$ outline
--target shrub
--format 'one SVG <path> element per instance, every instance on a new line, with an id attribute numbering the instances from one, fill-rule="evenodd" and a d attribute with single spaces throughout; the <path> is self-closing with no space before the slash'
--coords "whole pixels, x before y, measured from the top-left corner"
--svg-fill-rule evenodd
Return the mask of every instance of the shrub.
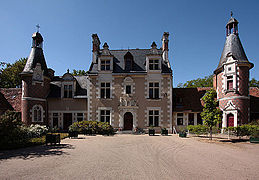
<path id="1" fill-rule="evenodd" d="M 187 128 L 188 129 L 190 133 L 198 135 L 205 134 L 207 134 L 209 131 L 208 127 L 203 125 L 188 125 Z"/>
<path id="2" fill-rule="evenodd" d="M 41 137 L 47 133 L 48 132 L 48 128 L 46 126 L 35 124 L 35 125 L 33 124 L 29 126 L 21 126 L 21 129 L 27 133 L 28 138 L 34 138 Z"/>
<path id="3" fill-rule="evenodd" d="M 236 136 L 241 136 L 239 137 L 246 136 L 253 136 L 257 134 L 257 131 L 259 131 L 259 125 L 244 124 L 246 125 L 242 125 L 237 127 L 231 127 L 223 128 L 227 131 L 229 131 Z"/>
<path id="4" fill-rule="evenodd" d="M 69 131 L 76 131 L 80 133 L 84 133 L 88 132 L 90 134 L 105 134 L 109 135 L 114 133 L 114 130 L 112 126 L 105 122 L 89 121 L 79 121 L 81 122 L 76 122 L 69 126 Z"/>

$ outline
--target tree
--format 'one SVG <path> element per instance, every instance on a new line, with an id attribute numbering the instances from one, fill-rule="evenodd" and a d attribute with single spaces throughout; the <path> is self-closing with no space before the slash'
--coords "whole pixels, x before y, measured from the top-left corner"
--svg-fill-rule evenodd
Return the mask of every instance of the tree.
<path id="1" fill-rule="evenodd" d="M 249 82 L 249 86 L 252 87 L 258 87 L 259 89 L 259 81 L 258 81 L 254 78 L 252 78 Z"/>
<path id="2" fill-rule="evenodd" d="M 192 80 L 188 81 L 185 83 L 179 83 L 177 86 L 177 88 L 188 88 L 205 87 L 213 87 L 213 75 L 209 75 L 211 76 L 206 76 L 203 78 L 199 78 Z M 259 89 L 259 81 L 258 81 L 254 78 L 252 78 L 249 82 L 249 86 L 252 87 L 258 87 Z"/>
<path id="3" fill-rule="evenodd" d="M 5 88 L 10 88 L 21 87 L 22 81 L 20 75 L 19 75 L 23 70 L 27 60 L 27 58 L 22 58 L 12 64 L 11 63 L 7 63 L 1 62 L 0 65 L 0 87 Z"/>
<path id="4" fill-rule="evenodd" d="M 74 76 L 88 75 L 87 74 L 87 72 L 83 70 L 77 70 L 73 69 L 73 73 L 70 73 Z"/>
<path id="5" fill-rule="evenodd" d="M 212 89 L 210 90 L 208 90 L 205 95 L 204 95 L 202 99 L 204 102 L 204 106 L 203 111 L 201 114 L 201 116 L 204 121 L 204 125 L 208 127 L 209 129 L 210 135 L 210 139 L 212 139 L 212 128 L 218 124 L 219 123 L 221 123 L 222 117 L 222 113 L 218 107 L 218 101 L 215 99 L 216 95 L 216 91 Z"/>
<path id="6" fill-rule="evenodd" d="M 203 87 L 212 87 L 213 85 L 213 75 L 209 75 L 211 76 L 205 76 L 204 78 L 200 78 L 188 81 L 187 82 L 183 84 L 184 83 L 180 83 L 176 86 L 179 88 L 188 88 Z"/>

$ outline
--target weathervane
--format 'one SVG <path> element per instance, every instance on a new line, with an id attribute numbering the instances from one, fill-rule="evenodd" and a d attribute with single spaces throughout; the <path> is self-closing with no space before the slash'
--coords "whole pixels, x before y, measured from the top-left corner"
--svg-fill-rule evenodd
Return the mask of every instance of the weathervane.
<path id="1" fill-rule="evenodd" d="M 36 25 L 37 31 L 38 32 L 39 32 L 40 26 L 39 24 Z"/>
<path id="2" fill-rule="evenodd" d="M 231 10 L 231 18 L 233 16 L 233 12 Z"/>

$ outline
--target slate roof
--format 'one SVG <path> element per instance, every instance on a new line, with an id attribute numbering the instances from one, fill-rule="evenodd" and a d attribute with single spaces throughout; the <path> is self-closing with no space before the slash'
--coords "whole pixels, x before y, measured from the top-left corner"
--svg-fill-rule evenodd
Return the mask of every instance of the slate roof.
<path id="1" fill-rule="evenodd" d="M 43 50 L 42 48 L 36 47 L 32 47 L 31 51 L 25 66 L 24 69 L 21 74 L 28 74 L 26 73 L 32 74 L 33 72 L 33 70 L 38 62 L 39 64 L 40 62 L 42 70 L 44 70 L 44 75 L 47 76 L 48 76 L 48 70 L 44 55 Z"/>
<path id="2" fill-rule="evenodd" d="M 257 87 L 250 87 L 249 91 L 250 97 L 250 112 L 253 113 L 259 113 L 259 88 Z"/>
<path id="3" fill-rule="evenodd" d="M 113 61 L 113 73 L 145 73 L 146 71 L 146 66 L 145 68 L 146 60 L 146 55 L 150 54 L 151 53 L 150 49 L 129 49 L 125 50 L 110 50 L 111 55 L 113 55 L 114 56 Z M 124 56 L 125 56 L 127 52 L 129 52 L 132 54 L 133 58 L 133 66 L 131 71 L 126 71 L 124 65 L 125 64 L 124 60 Z M 98 73 L 98 64 L 96 63 L 92 63 L 89 70 L 89 74 L 94 73 Z M 167 68 L 169 67 L 163 62 L 162 63 L 162 73 L 170 73 L 172 72 L 171 68 Z M 162 55 L 162 50 L 160 49 L 158 49 L 158 54 L 161 55 Z"/>
<path id="4" fill-rule="evenodd" d="M 13 110 L 13 108 L 1 92 L 0 93 L 0 116 L 2 112 L 3 113 L 7 110 Z"/>
<path id="5" fill-rule="evenodd" d="M 21 104 L 22 92 L 21 88 L 0 88 L 0 95 L 1 93 L 5 96 L 4 97 L 8 102 L 12 108 L 9 110 L 14 110 L 18 112 L 21 112 Z M 0 102 L 2 102 L 1 100 Z"/>
<path id="6" fill-rule="evenodd" d="M 50 84 L 50 92 L 48 96 L 48 98 L 61 98 L 61 92 L 62 76 L 55 76 L 53 79 Z M 83 96 L 87 96 L 87 76 L 74 76 L 74 77 L 76 81 L 76 89 L 75 96 L 81 97 Z"/>
<path id="7" fill-rule="evenodd" d="M 191 112 L 201 112 L 203 108 L 201 98 L 203 97 L 207 90 L 211 89 L 211 87 L 204 87 L 200 88 L 173 88 L 173 111 L 178 112 L 182 112 L 186 111 Z M 178 97 L 179 98 L 182 98 L 182 103 L 177 102 Z"/>

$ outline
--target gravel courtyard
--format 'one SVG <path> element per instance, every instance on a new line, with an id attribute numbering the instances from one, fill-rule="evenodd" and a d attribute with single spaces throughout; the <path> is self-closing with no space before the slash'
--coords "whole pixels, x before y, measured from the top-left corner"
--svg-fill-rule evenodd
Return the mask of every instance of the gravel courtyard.
<path id="1" fill-rule="evenodd" d="M 111 137 L 99 136 L 80 136 L 79 139 L 66 139 L 62 141 L 62 145 L 53 147 L 39 146 L 5 152 L 0 152 L 0 179 L 84 179 L 181 179 L 259 179 L 259 144 L 241 143 L 229 144 L 231 143 L 213 143 L 205 142 L 192 138 L 180 138 L 175 135 L 169 136 L 158 136 L 150 137 L 147 135 L 116 135 Z"/>

